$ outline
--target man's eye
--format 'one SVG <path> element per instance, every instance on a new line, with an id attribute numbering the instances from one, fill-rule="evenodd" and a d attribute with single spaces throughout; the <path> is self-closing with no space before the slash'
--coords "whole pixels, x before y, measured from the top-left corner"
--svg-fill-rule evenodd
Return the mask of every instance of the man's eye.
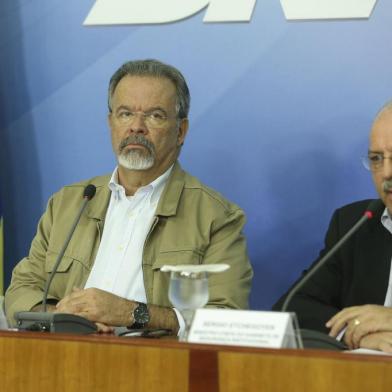
<path id="1" fill-rule="evenodd" d="M 118 116 L 121 118 L 128 118 L 132 116 L 132 112 L 126 111 L 123 111 L 119 112 Z"/>
<path id="2" fill-rule="evenodd" d="M 383 161 L 383 156 L 381 155 L 369 155 L 369 157 L 368 157 L 370 162 L 373 163 L 379 163 Z"/>
<path id="3" fill-rule="evenodd" d="M 166 118 L 166 117 L 163 113 L 159 112 L 155 112 L 155 111 L 151 113 L 150 112 L 149 117 L 155 120 L 165 120 Z"/>

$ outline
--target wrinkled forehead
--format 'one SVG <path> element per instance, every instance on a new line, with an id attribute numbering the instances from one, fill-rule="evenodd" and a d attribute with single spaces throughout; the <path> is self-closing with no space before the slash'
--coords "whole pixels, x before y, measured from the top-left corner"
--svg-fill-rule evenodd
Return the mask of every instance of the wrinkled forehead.
<path id="1" fill-rule="evenodd" d="M 142 90 L 155 93 L 175 96 L 176 90 L 174 83 L 169 79 L 165 77 L 150 76 L 138 75 L 125 75 L 117 84 L 113 92 L 113 95 L 120 90 L 123 91 L 133 91 Z"/>
<path id="2" fill-rule="evenodd" d="M 128 103 L 136 105 L 141 104 L 142 106 L 147 105 L 155 105 L 168 107 L 175 106 L 177 100 L 175 87 L 172 81 L 166 78 L 161 77 L 141 76 L 131 76 L 127 75 L 120 80 L 113 93 L 112 100 L 112 104 L 121 104 Z"/>
<path id="3" fill-rule="evenodd" d="M 378 151 L 392 151 L 392 109 L 389 108 L 379 113 L 374 122 L 369 136 L 369 150 Z"/>

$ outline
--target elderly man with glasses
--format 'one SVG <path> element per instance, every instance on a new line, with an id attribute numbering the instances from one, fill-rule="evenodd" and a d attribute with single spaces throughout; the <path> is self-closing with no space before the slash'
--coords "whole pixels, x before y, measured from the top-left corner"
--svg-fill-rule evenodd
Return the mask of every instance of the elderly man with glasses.
<path id="1" fill-rule="evenodd" d="M 363 161 L 366 168 L 370 170 L 377 191 L 385 206 L 378 211 L 372 220 L 366 224 L 322 267 L 305 284 L 293 298 L 287 309 L 296 312 L 301 327 L 326 332 L 331 336 L 341 338 L 351 348 L 369 348 L 392 352 L 392 271 L 391 267 L 392 253 L 392 103 L 388 103 L 380 111 L 374 121 L 370 135 L 368 155 Z M 369 204 L 370 200 L 365 200 L 342 207 L 334 212 L 325 240 L 325 248 L 320 252 L 320 260 L 332 247 L 361 217 Z M 284 295 L 273 308 L 280 310 L 285 297 Z"/>
<path id="2" fill-rule="evenodd" d="M 133 328 L 166 328 L 177 332 L 184 321 L 180 313 L 172 307 L 168 297 L 169 274 L 159 271 L 164 264 L 199 264 L 228 263 L 230 270 L 210 277 L 208 306 L 223 308 L 247 308 L 252 274 L 242 230 L 245 220 L 243 211 L 184 171 L 177 161 L 188 130 L 188 116 L 190 96 L 186 81 L 178 69 L 155 60 L 128 61 L 116 71 L 110 80 L 108 99 L 108 121 L 111 131 L 112 145 L 118 164 L 111 176 L 102 176 L 65 187 L 52 197 L 40 222 L 28 256 L 15 267 L 11 283 L 4 298 L 9 321 L 17 311 L 40 310 L 44 287 L 82 200 L 83 191 L 87 184 L 94 184 L 98 191 L 83 214 L 51 285 L 48 298 L 50 311 L 79 315 L 97 324 L 101 331 L 109 332 L 116 326 L 129 326 Z"/>

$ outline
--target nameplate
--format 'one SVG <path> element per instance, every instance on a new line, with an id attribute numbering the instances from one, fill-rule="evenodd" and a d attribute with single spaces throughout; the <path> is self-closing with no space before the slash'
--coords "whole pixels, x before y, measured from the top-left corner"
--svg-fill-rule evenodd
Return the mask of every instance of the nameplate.
<path id="1" fill-rule="evenodd" d="M 192 343 L 210 344 L 271 348 L 302 348 L 302 343 L 300 335 L 296 332 L 298 328 L 296 317 L 293 313 L 265 311 L 251 311 L 220 309 L 198 309 L 195 313 L 187 340 Z"/>

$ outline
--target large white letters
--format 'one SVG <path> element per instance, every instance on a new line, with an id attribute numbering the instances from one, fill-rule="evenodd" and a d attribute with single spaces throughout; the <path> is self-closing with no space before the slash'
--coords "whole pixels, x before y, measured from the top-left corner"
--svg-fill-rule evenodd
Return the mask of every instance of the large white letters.
<path id="1" fill-rule="evenodd" d="M 191 16 L 208 6 L 204 21 L 209 22 L 250 21 L 256 0 L 97 0 L 83 24 L 85 25 L 130 24 L 155 24 L 172 22 L 180 20 Z"/>
<path id="2" fill-rule="evenodd" d="M 208 7 L 207 12 L 204 18 L 204 22 L 246 22 L 251 20 L 252 13 L 256 3 L 256 0 L 214 0 L 209 2 L 210 3 Z"/>
<path id="3" fill-rule="evenodd" d="M 280 0 L 286 19 L 291 20 L 329 19 L 368 18 L 370 15 L 377 1 L 378 0 Z"/>
<path id="4" fill-rule="evenodd" d="M 253 10 L 256 4 L 256 0 L 97 0 L 86 19 L 83 25 L 107 25 L 130 24 L 156 24 L 174 22 L 191 16 L 207 7 L 203 22 L 246 22 L 251 20 Z M 280 0 L 286 19 L 293 20 L 359 18 L 368 18 L 378 0 Z"/>

